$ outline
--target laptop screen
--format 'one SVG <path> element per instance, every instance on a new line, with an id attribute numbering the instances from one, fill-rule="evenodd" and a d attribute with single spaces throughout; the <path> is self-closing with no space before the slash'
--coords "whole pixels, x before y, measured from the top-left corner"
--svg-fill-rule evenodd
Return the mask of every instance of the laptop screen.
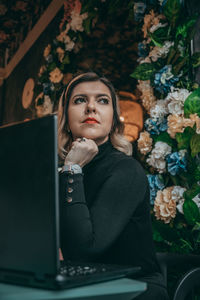
<path id="1" fill-rule="evenodd" d="M 59 266 L 59 225 L 58 214 L 59 210 L 58 199 L 58 174 L 57 170 L 58 166 L 57 157 L 57 115 L 51 115 L 45 117 L 36 119 L 26 122 L 22 122 L 0 128 L 0 269 L 31 272 L 38 274 L 55 274 Z"/>

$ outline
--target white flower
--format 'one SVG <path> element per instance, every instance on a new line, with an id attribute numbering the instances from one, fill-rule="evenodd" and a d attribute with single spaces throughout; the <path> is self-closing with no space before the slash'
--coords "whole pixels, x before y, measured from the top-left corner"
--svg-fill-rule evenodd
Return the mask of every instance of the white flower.
<path id="1" fill-rule="evenodd" d="M 88 17 L 88 13 L 81 14 L 81 15 L 75 11 L 72 11 L 71 15 L 71 19 L 72 19 L 70 23 L 70 26 L 71 30 L 76 31 L 74 32 L 79 31 L 81 31 L 81 33 L 84 29 L 82 25 L 83 21 Z"/>
<path id="2" fill-rule="evenodd" d="M 166 155 L 170 154 L 172 149 L 171 146 L 170 147 L 167 143 L 159 141 L 155 143 L 155 146 L 152 152 L 155 156 L 155 158 L 159 159 L 160 158 L 165 158 Z"/>
<path id="3" fill-rule="evenodd" d="M 183 194 L 186 190 L 186 189 L 180 186 L 174 186 L 172 192 L 171 191 L 172 199 L 176 201 L 177 205 L 176 206 L 178 211 L 183 214 L 183 204 L 185 200 L 184 201 Z"/>
<path id="4" fill-rule="evenodd" d="M 139 57 L 137 61 L 141 64 L 146 63 L 151 63 L 151 59 L 147 56 L 144 58 L 141 57 L 140 59 Z"/>
<path id="5" fill-rule="evenodd" d="M 164 0 L 159 0 L 160 7 L 161 5 L 162 7 Z"/>
<path id="6" fill-rule="evenodd" d="M 65 50 L 68 51 L 72 51 L 75 45 L 75 43 L 71 40 L 69 36 L 66 36 L 64 41 L 65 45 Z"/>
<path id="7" fill-rule="evenodd" d="M 154 24 L 153 27 L 152 25 L 149 31 L 152 33 L 158 29 L 164 27 L 168 26 L 167 25 L 167 23 L 162 24 L 162 23 L 159 22 L 158 24 Z"/>
<path id="8" fill-rule="evenodd" d="M 158 58 L 162 57 L 166 57 L 167 53 L 168 55 L 169 50 L 174 44 L 173 42 L 165 41 L 164 45 L 161 47 L 156 46 L 150 51 L 149 56 L 152 60 L 152 61 L 156 62 Z"/>
<path id="9" fill-rule="evenodd" d="M 150 114 L 151 118 L 164 118 L 169 112 L 167 106 L 167 102 L 164 100 L 158 100 L 155 105 L 156 106 L 153 106 L 150 110 Z"/>
<path id="10" fill-rule="evenodd" d="M 174 77 L 174 75 L 172 73 L 172 65 L 168 65 L 167 71 L 163 73 L 162 74 L 160 80 L 162 84 L 166 84 L 166 80 L 168 81 L 170 79 Z"/>
<path id="11" fill-rule="evenodd" d="M 191 93 L 186 89 L 173 89 L 172 92 L 170 92 L 166 98 L 166 99 L 168 102 L 168 107 L 169 113 L 173 114 L 182 115 L 183 115 L 184 111 L 184 103 L 187 98 Z"/>
<path id="12" fill-rule="evenodd" d="M 151 166 L 155 168 L 160 173 L 161 173 L 165 172 L 166 168 L 166 163 L 165 159 L 166 155 L 170 154 L 172 150 L 171 146 L 170 146 L 166 143 L 162 142 L 158 141 L 160 142 L 156 142 L 155 146 L 150 155 L 147 159 L 147 163 Z"/>
<path id="13" fill-rule="evenodd" d="M 200 209 L 200 194 L 197 194 L 192 200 L 195 202 L 199 209 Z"/>
<path id="14" fill-rule="evenodd" d="M 48 95 L 44 95 L 43 92 L 39 94 L 35 100 L 35 103 L 36 113 L 38 117 L 41 117 L 49 114 L 52 113 L 53 109 L 53 104 L 49 96 Z M 38 101 L 43 98 L 43 103 L 40 105 L 38 105 Z"/>
<path id="15" fill-rule="evenodd" d="M 147 163 L 154 168 L 160 173 L 164 173 L 166 170 L 166 161 L 163 159 L 158 159 L 154 157 L 156 156 L 150 155 L 148 159 L 147 158 Z"/>

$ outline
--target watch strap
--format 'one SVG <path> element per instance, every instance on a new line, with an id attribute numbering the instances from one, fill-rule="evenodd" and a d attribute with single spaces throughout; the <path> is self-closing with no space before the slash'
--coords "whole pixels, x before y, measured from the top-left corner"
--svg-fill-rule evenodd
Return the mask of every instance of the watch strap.
<path id="1" fill-rule="evenodd" d="M 66 164 L 68 165 L 64 165 L 62 168 L 62 172 L 67 172 L 71 174 L 82 174 L 82 167 L 81 169 L 80 165 L 76 164 Z"/>

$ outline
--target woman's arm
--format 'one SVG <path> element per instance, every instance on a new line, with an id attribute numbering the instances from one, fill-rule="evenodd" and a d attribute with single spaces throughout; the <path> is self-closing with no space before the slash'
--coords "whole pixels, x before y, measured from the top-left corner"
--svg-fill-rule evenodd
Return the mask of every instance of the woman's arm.
<path id="1" fill-rule="evenodd" d="M 92 205 L 89 210 L 85 200 L 83 180 L 84 175 L 76 174 L 72 176 L 63 173 L 60 178 L 61 188 L 61 246 L 65 258 L 68 254 L 76 259 L 94 259 L 103 254 L 106 249 L 114 242 L 123 230 L 135 212 L 137 208 L 143 202 L 148 186 L 146 177 L 142 168 L 136 161 L 131 158 L 121 160 L 113 169 L 111 173 L 107 176 L 102 187 L 97 193 Z M 70 188 L 74 190 L 70 194 L 67 190 Z M 73 183 L 68 182 L 73 178 Z M 69 203 L 67 197 L 71 198 Z"/>

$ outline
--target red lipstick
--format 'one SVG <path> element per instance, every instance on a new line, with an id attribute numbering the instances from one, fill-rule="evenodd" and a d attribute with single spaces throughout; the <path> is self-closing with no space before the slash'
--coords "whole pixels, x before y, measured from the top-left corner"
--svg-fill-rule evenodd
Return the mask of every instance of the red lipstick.
<path id="1" fill-rule="evenodd" d="M 100 123 L 94 118 L 90 118 L 90 117 L 86 119 L 85 118 L 84 123 L 91 124 L 93 124 L 98 123 L 96 124 Z"/>

